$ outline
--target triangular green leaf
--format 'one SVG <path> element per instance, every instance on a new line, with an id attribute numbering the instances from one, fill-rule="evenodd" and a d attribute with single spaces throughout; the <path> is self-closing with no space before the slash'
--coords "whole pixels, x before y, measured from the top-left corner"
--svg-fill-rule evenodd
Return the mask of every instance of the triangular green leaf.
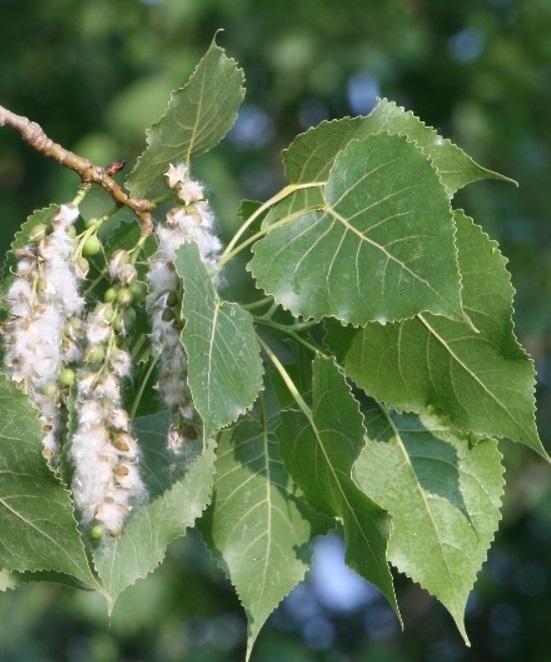
<path id="1" fill-rule="evenodd" d="M 161 119 L 147 131 L 147 147 L 138 160 L 127 182 L 127 186 L 134 196 L 144 196 L 158 178 L 162 176 L 170 163 L 182 162 L 189 163 L 191 157 L 206 152 L 220 142 L 233 125 L 244 96 L 244 74 L 235 61 L 227 56 L 224 50 L 213 41 L 184 87 L 173 92 L 167 109 Z"/>
<path id="2" fill-rule="evenodd" d="M 0 499 L 0 567 L 10 571 L 25 572 L 30 571 L 51 570 L 73 576 L 92 588 L 98 588 L 98 584 L 90 569 L 74 516 L 73 506 L 69 492 L 59 483 L 41 455 L 43 433 L 35 412 L 26 396 L 17 389 L 13 383 L 0 375 Z"/>
<path id="3" fill-rule="evenodd" d="M 380 99 L 369 116 L 348 117 L 335 120 L 325 121 L 297 136 L 288 148 L 283 151 L 283 161 L 289 183 L 296 184 L 318 182 L 322 184 L 326 181 L 332 164 L 338 154 L 353 140 L 362 139 L 367 136 L 384 132 L 393 135 L 401 135 L 414 142 L 432 162 L 450 199 L 457 190 L 470 183 L 483 179 L 495 179 L 516 183 L 511 179 L 478 165 L 462 150 L 448 139 L 443 139 L 433 127 L 428 126 L 412 113 L 386 99 Z M 288 215 L 323 202 L 321 188 L 308 188 L 295 191 L 271 210 L 265 222 L 272 223 Z"/>
<path id="4" fill-rule="evenodd" d="M 213 501 L 201 523 L 201 530 L 210 548 L 221 558 L 247 614 L 248 622 L 247 660 L 250 655 L 254 642 L 266 620 L 279 603 L 305 575 L 310 559 L 310 541 L 315 534 L 323 532 L 307 503 L 285 469 L 279 455 L 279 443 L 274 432 L 280 420 L 276 408 L 265 402 L 262 395 L 253 412 L 245 416 L 234 426 L 220 435 L 217 453 L 215 482 Z"/>
<path id="5" fill-rule="evenodd" d="M 418 144 L 427 157 L 431 159 L 450 197 L 459 189 L 472 182 L 485 178 L 512 181 L 506 177 L 484 168 L 476 163 L 462 150 L 450 141 L 441 137 L 436 130 L 425 124 L 411 112 L 386 99 L 380 99 L 376 106 L 368 116 L 326 121 L 298 136 L 283 153 L 283 158 L 288 180 L 293 183 L 324 181 L 337 154 L 353 139 L 361 139 L 369 135 L 385 132 L 394 135 L 401 135 Z"/>
<path id="6" fill-rule="evenodd" d="M 331 168 L 325 188 L 323 208 L 306 214 L 291 222 L 276 226 L 253 246 L 254 259 L 248 265 L 259 286 L 295 315 L 318 319 L 332 315 L 343 322 L 360 325 L 370 322 L 403 319 L 423 311 L 461 318 L 460 287 L 453 236 L 454 230 L 452 216 L 446 194 L 432 165 L 416 146 L 400 136 L 381 134 L 351 142 L 339 155 Z"/>
<path id="7" fill-rule="evenodd" d="M 222 301 L 218 296 L 211 278 L 203 264 L 196 244 L 188 243 L 179 248 L 175 262 L 176 269 L 183 281 L 184 291 L 182 311 L 185 322 L 182 339 L 188 358 L 188 379 L 195 406 L 202 418 L 207 430 L 212 434 L 235 420 L 253 404 L 262 386 L 263 371 L 260 350 L 254 330 L 252 316 L 237 304 Z"/>
<path id="8" fill-rule="evenodd" d="M 506 261 L 499 251 L 496 242 L 492 241 L 463 212 L 455 212 L 460 269 L 463 277 L 463 307 L 477 330 L 465 323 L 425 314 L 404 322 L 384 326 L 371 324 L 357 333 L 349 329 L 350 346 L 344 357 L 345 370 L 366 392 L 389 405 L 405 411 L 422 412 L 432 407 L 437 414 L 446 417 L 453 426 L 478 434 L 507 437 L 524 443 L 546 457 L 535 426 L 534 371 L 532 362 L 516 340 L 511 316 L 514 291 L 506 267 Z M 341 331 L 339 343 L 342 352 L 343 340 Z"/>
<path id="9" fill-rule="evenodd" d="M 214 468 L 214 443 L 208 440 L 202 453 L 200 449 L 201 441 L 186 449 L 179 456 L 166 452 L 166 432 L 168 424 L 168 415 L 162 413 L 136 419 L 132 430 L 137 436 L 144 453 L 141 465 L 152 498 L 150 502 L 136 511 L 127 522 L 120 538 L 104 538 L 94 555 L 95 564 L 109 597 L 111 608 L 121 592 L 151 572 L 162 562 L 168 545 L 177 538 L 183 536 L 201 514 L 210 500 Z"/>
<path id="10" fill-rule="evenodd" d="M 471 447 L 466 439 L 446 428 L 436 417 L 392 414 L 375 404 L 366 414 L 367 442 L 354 466 L 353 475 L 357 484 L 365 493 L 391 513 L 392 525 L 388 548 L 388 558 L 392 563 L 442 602 L 450 612 L 467 644 L 468 640 L 464 625 L 464 612 L 468 597 L 498 527 L 504 483 L 501 457 L 495 441 L 487 439 Z"/>
<path id="11" fill-rule="evenodd" d="M 386 552 L 390 521 L 388 514 L 358 488 L 351 478 L 351 470 L 365 443 L 363 421 L 358 405 L 336 364 L 330 359 L 318 357 L 313 361 L 312 409 L 310 414 L 288 411 L 282 413 L 282 424 L 277 432 L 280 442 L 280 451 L 287 468 L 312 506 L 322 513 L 339 519 L 343 525 L 346 547 L 346 561 L 352 568 L 379 588 L 399 615 L 392 579 L 386 559 Z"/>

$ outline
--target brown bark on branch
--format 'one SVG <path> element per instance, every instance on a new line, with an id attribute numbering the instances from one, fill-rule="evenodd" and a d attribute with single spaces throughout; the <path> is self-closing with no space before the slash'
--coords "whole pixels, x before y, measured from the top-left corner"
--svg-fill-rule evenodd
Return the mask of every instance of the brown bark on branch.
<path id="1" fill-rule="evenodd" d="M 86 159 L 66 149 L 49 138 L 38 124 L 25 117 L 16 114 L 0 105 L 0 126 L 7 125 L 15 128 L 29 145 L 39 152 L 77 173 L 84 183 L 94 183 L 99 185 L 109 193 L 118 205 L 125 206 L 132 210 L 138 218 L 143 234 L 151 234 L 154 228 L 153 221 L 150 211 L 154 205 L 148 200 L 133 198 L 108 174 L 107 169 L 95 165 Z"/>

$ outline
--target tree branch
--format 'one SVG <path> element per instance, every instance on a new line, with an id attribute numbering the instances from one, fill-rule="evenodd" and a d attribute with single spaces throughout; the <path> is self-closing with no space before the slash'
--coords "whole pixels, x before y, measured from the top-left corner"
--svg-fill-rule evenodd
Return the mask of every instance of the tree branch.
<path id="1" fill-rule="evenodd" d="M 154 205 L 148 200 L 133 198 L 109 175 L 107 169 L 95 165 L 86 159 L 66 149 L 49 138 L 38 124 L 25 117 L 16 114 L 0 105 L 0 126 L 8 125 L 16 129 L 31 147 L 77 173 L 84 183 L 94 183 L 99 185 L 109 193 L 118 205 L 125 206 L 132 210 L 137 216 L 141 226 L 142 233 L 148 235 L 152 233 L 154 228 L 153 221 L 150 211 Z"/>

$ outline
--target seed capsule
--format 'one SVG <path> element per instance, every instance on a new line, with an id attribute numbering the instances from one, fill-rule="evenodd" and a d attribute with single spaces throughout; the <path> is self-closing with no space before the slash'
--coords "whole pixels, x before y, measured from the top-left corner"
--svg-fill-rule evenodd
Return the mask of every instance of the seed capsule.
<path id="1" fill-rule="evenodd" d="M 132 302 L 133 298 L 131 291 L 127 288 L 120 288 L 117 294 L 117 300 L 119 304 L 124 305 L 128 305 Z"/>
<path id="2" fill-rule="evenodd" d="M 136 281 L 130 285 L 130 290 L 136 302 L 141 302 L 145 300 L 147 292 L 147 287 L 145 283 Z"/>
<path id="3" fill-rule="evenodd" d="M 48 398 L 54 398 L 57 392 L 57 388 L 55 384 L 51 383 L 52 384 L 49 384 L 43 388 L 42 393 Z"/>
<path id="4" fill-rule="evenodd" d="M 87 259 L 81 256 L 77 260 L 75 265 L 78 276 L 82 278 L 86 277 L 89 271 L 89 263 Z"/>
<path id="5" fill-rule="evenodd" d="M 108 288 L 104 294 L 104 301 L 110 303 L 114 302 L 117 297 L 117 289 L 115 288 Z"/>
<path id="6" fill-rule="evenodd" d="M 126 440 L 127 437 L 125 433 L 118 433 L 112 438 L 111 442 L 114 447 L 121 452 L 129 452 L 129 446 Z"/>
<path id="7" fill-rule="evenodd" d="M 175 317 L 174 312 L 172 308 L 165 308 L 162 314 L 162 320 L 168 322 L 172 321 Z"/>
<path id="8" fill-rule="evenodd" d="M 99 524 L 95 524 L 90 531 L 90 537 L 95 540 L 96 540 L 100 539 L 103 535 L 103 527 Z"/>
<path id="9" fill-rule="evenodd" d="M 69 368 L 63 368 L 60 372 L 59 377 L 59 381 L 63 386 L 70 387 L 74 385 L 75 379 L 75 374 L 73 370 Z"/>
<path id="10" fill-rule="evenodd" d="M 118 278 L 121 283 L 128 285 L 134 282 L 137 276 L 137 272 L 135 267 L 131 264 L 124 264 L 119 268 L 118 273 Z"/>
<path id="11" fill-rule="evenodd" d="M 87 348 L 85 354 L 85 361 L 88 363 L 93 364 L 102 362 L 105 356 L 105 351 L 103 347 L 98 345 L 92 345 Z"/>
<path id="12" fill-rule="evenodd" d="M 127 466 L 123 464 L 121 465 L 120 465 L 114 469 L 114 473 L 118 476 L 126 476 L 129 474 L 129 470 Z"/>
<path id="13" fill-rule="evenodd" d="M 95 255 L 101 251 L 102 244 L 97 235 L 93 235 L 87 239 L 84 244 L 83 249 L 83 254 L 89 257 Z"/>

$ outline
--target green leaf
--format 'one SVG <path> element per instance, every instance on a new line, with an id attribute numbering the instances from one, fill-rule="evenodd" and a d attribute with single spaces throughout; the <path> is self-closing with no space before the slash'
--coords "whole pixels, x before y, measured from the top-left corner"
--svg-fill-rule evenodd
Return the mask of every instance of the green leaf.
<path id="1" fill-rule="evenodd" d="M 412 113 L 386 99 L 380 99 L 377 105 L 369 115 L 325 121 L 297 136 L 288 148 L 283 151 L 283 162 L 289 182 L 296 184 L 318 182 L 323 185 L 328 177 L 331 166 L 338 154 L 353 140 L 362 139 L 369 135 L 384 133 L 403 136 L 415 143 L 432 162 L 450 199 L 457 190 L 470 183 L 483 179 L 496 179 L 516 184 L 514 180 L 480 166 L 450 140 L 442 138 L 432 127 L 428 126 Z M 322 188 L 309 188 L 296 191 L 272 209 L 265 220 L 268 224 L 300 210 L 305 210 L 323 202 Z"/>
<path id="2" fill-rule="evenodd" d="M 351 470 L 365 443 L 365 432 L 359 407 L 336 364 L 331 359 L 318 357 L 313 361 L 312 410 L 308 412 L 285 411 L 282 415 L 282 424 L 277 432 L 280 443 L 280 451 L 287 468 L 312 506 L 321 513 L 337 518 L 343 523 L 346 548 L 346 561 L 352 568 L 379 588 L 399 615 L 391 575 L 386 559 L 386 552 L 390 521 L 388 514 L 358 488 L 351 479 Z"/>
<path id="3" fill-rule="evenodd" d="M 94 589 L 99 586 L 90 569 L 74 516 L 73 507 L 69 492 L 58 482 L 41 455 L 43 433 L 36 414 L 26 396 L 17 389 L 13 383 L 0 375 L 0 497 L 0 567 L 10 571 L 24 572 L 28 571 L 51 570 L 73 576 Z"/>
<path id="4" fill-rule="evenodd" d="M 372 321 L 382 322 L 406 318 L 423 311 L 461 318 L 460 288 L 453 234 L 453 220 L 447 196 L 431 164 L 415 145 L 402 137 L 382 134 L 351 142 L 339 155 L 332 166 L 325 189 L 323 209 L 302 215 L 296 220 L 274 227 L 253 246 L 254 257 L 248 266 L 260 287 L 273 296 L 296 316 L 319 319 L 325 316 L 333 316 L 344 322 L 359 325 Z"/>
<path id="5" fill-rule="evenodd" d="M 459 189 L 472 182 L 486 178 L 513 181 L 506 177 L 476 164 L 464 151 L 447 139 L 443 139 L 436 130 L 424 123 L 411 112 L 386 99 L 380 99 L 377 105 L 368 116 L 326 121 L 298 136 L 283 153 L 284 164 L 289 182 L 296 183 L 323 181 L 327 178 L 332 163 L 339 152 L 352 140 L 384 132 L 393 135 L 401 135 L 416 143 L 433 163 L 450 197 Z"/>
<path id="6" fill-rule="evenodd" d="M 529 446 L 545 457 L 546 453 L 539 439 L 535 423 L 534 370 L 532 362 L 516 339 L 511 315 L 514 291 L 506 268 L 506 261 L 499 251 L 497 243 L 490 240 L 472 220 L 459 211 L 455 213 L 460 270 L 463 276 L 463 306 L 478 332 L 468 324 L 430 315 L 419 315 L 415 319 L 385 326 L 371 325 L 356 333 L 349 329 L 350 345 L 344 356 L 345 370 L 366 392 L 389 405 L 404 411 L 421 412 L 431 408 L 439 415 L 447 417 L 452 426 L 478 434 L 510 437 Z M 343 350 L 342 332 L 338 344 Z"/>
<path id="7" fill-rule="evenodd" d="M 182 311 L 185 322 L 182 339 L 188 358 L 188 379 L 195 407 L 199 412 L 208 431 L 212 434 L 235 420 L 253 404 L 262 386 L 263 371 L 259 347 L 254 330 L 252 316 L 237 304 L 222 301 L 218 296 L 211 278 L 201 260 L 197 244 L 189 243 L 180 247 L 176 255 L 175 266 L 183 281 L 184 291 Z"/>
<path id="8" fill-rule="evenodd" d="M 500 454 L 495 440 L 487 439 L 471 447 L 466 438 L 447 429 L 436 417 L 390 414 L 376 404 L 366 414 L 367 442 L 354 467 L 353 476 L 360 489 L 392 514 L 392 526 L 388 549 L 389 561 L 437 598 L 450 612 L 467 644 L 468 640 L 464 625 L 464 612 L 468 597 L 498 527 L 504 480 Z"/>
<path id="9" fill-rule="evenodd" d="M 182 162 L 189 163 L 191 157 L 208 151 L 220 142 L 233 125 L 244 96 L 244 73 L 214 40 L 184 87 L 173 92 L 167 109 L 161 119 L 147 131 L 147 147 L 138 160 L 127 182 L 127 186 L 134 196 L 144 196 L 159 177 L 163 176 L 170 163 Z"/>
<path id="10" fill-rule="evenodd" d="M 254 643 L 265 621 L 279 603 L 305 575 L 310 559 L 310 542 L 313 536 L 323 532 L 307 503 L 283 466 L 279 453 L 279 445 L 275 432 L 279 419 L 276 407 L 261 396 L 254 411 L 240 419 L 237 424 L 220 435 L 216 464 L 216 472 L 213 501 L 201 523 L 201 530 L 209 546 L 222 560 L 247 614 L 248 630 L 247 660 Z"/>
<path id="11" fill-rule="evenodd" d="M 166 453 L 166 432 L 168 424 L 168 415 L 162 413 L 135 419 L 133 429 L 144 452 L 142 467 L 152 500 L 133 514 L 126 524 L 120 538 L 106 537 L 94 553 L 95 564 L 109 597 L 111 608 L 124 590 L 151 572 L 162 562 L 168 545 L 177 538 L 183 536 L 201 514 L 209 501 L 212 487 L 214 467 L 214 442 L 207 441 L 204 452 L 200 452 L 200 441 L 178 456 Z"/>

